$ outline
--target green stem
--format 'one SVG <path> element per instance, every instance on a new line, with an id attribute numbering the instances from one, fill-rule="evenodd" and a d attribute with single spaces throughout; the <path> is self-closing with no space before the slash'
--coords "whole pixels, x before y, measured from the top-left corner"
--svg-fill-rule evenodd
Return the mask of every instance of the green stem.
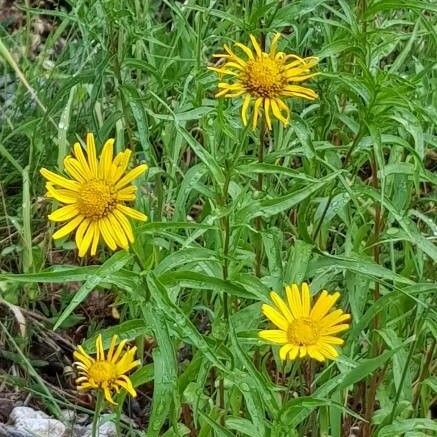
<path id="1" fill-rule="evenodd" d="M 377 390 L 382 378 L 379 372 L 375 372 L 370 378 L 369 385 L 366 394 L 366 400 L 365 404 L 364 417 L 366 420 L 363 430 L 363 436 L 372 435 L 372 425 L 371 420 L 374 412 Z M 373 247 L 373 256 L 375 264 L 380 264 L 380 249 L 379 240 L 383 225 L 381 204 L 377 203 L 375 206 L 375 211 L 374 232 L 372 237 L 374 246 Z M 380 325 L 380 319 L 378 314 L 376 314 L 372 324 L 372 333 L 371 352 L 372 356 L 377 356 L 380 352 L 381 345 L 376 333 Z M 376 191 L 379 188 L 378 169 L 375 153 L 373 151 L 370 161 L 372 172 L 372 185 Z M 373 292 L 373 299 L 375 303 L 380 297 L 380 284 L 376 280 Z"/>
<path id="2" fill-rule="evenodd" d="M 333 199 L 333 193 L 337 185 L 337 179 L 331 187 L 331 189 L 328 195 L 328 200 L 322 213 L 321 217 L 313 234 L 313 241 L 316 241 L 322 226 L 324 220 Z M 363 130 L 360 125 L 360 128 L 355 137 L 348 151 L 342 164 L 341 169 L 345 169 L 348 164 L 350 159 L 353 152 L 357 146 L 363 134 Z"/>
<path id="3" fill-rule="evenodd" d="M 103 393 L 101 389 L 97 390 L 97 395 L 95 408 L 92 426 L 92 437 L 98 437 L 99 433 L 98 431 L 99 427 L 99 420 L 102 407 L 103 399 Z"/>
<path id="4" fill-rule="evenodd" d="M 261 277 L 262 255 L 262 236 L 261 238 L 262 220 L 259 216 L 255 218 L 255 228 L 257 232 L 255 242 L 255 273 L 257 277 Z M 260 134 L 258 148 L 258 163 L 263 163 L 264 159 L 264 152 L 266 129 L 266 124 L 263 116 L 261 120 Z M 259 172 L 256 187 L 257 191 L 262 192 L 263 188 L 263 173 Z"/>
<path id="5" fill-rule="evenodd" d="M 223 186 L 223 190 L 219 198 L 220 205 L 225 215 L 220 220 L 223 237 L 223 263 L 222 270 L 223 280 L 227 281 L 229 273 L 229 258 L 230 230 L 230 221 L 228 207 L 228 192 L 231 175 L 230 163 L 226 162 L 225 165 L 226 166 L 225 181 Z M 228 294 L 224 291 L 223 298 L 223 316 L 227 324 L 229 321 L 229 316 L 230 312 L 229 305 L 230 304 Z M 223 410 L 225 405 L 224 394 L 224 378 L 221 378 L 219 382 L 219 407 Z M 221 417 L 224 421 L 224 416 Z"/>

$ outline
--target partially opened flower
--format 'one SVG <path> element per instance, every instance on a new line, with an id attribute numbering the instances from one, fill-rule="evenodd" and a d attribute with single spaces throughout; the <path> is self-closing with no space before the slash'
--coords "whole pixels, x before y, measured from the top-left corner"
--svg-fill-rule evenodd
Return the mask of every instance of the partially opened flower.
<path id="1" fill-rule="evenodd" d="M 119 248 L 127 249 L 129 243 L 134 241 L 133 231 L 128 217 L 142 221 L 147 220 L 147 216 L 136 210 L 126 206 L 126 202 L 134 201 L 136 197 L 136 188 L 131 182 L 147 170 L 147 164 L 140 165 L 129 171 L 127 169 L 132 152 L 128 149 L 113 156 L 113 147 L 114 139 L 107 140 L 102 150 L 99 160 L 97 159 L 95 141 L 92 133 L 88 133 L 86 140 L 86 158 L 83 149 L 79 143 L 73 144 L 74 155 L 66 157 L 64 161 L 65 170 L 70 179 L 64 177 L 43 168 L 39 171 L 47 180 L 46 186 L 47 196 L 55 199 L 65 205 L 48 216 L 49 220 L 56 222 L 68 222 L 53 234 L 53 239 L 59 239 L 74 231 L 76 243 L 79 250 L 79 256 L 84 256 L 90 249 L 91 255 L 96 254 L 100 236 L 111 250 Z"/>
<path id="2" fill-rule="evenodd" d="M 253 104 L 252 126 L 255 130 L 260 114 L 263 112 L 268 128 L 272 129 L 271 114 L 286 126 L 288 122 L 290 113 L 288 106 L 283 100 L 289 97 L 299 97 L 310 100 L 315 100 L 318 96 L 314 91 L 298 84 L 317 75 L 309 70 L 318 63 L 318 58 L 314 57 L 302 58 L 296 55 L 277 51 L 277 44 L 280 34 L 276 33 L 270 45 L 270 52 L 264 52 L 255 37 L 250 35 L 254 51 L 247 46 L 240 43 L 235 44 L 242 52 L 243 57 L 236 54 L 228 46 L 224 44 L 225 53 L 216 54 L 215 57 L 223 58 L 224 62 L 220 67 L 207 67 L 219 74 L 221 79 L 225 76 L 231 76 L 229 82 L 221 81 L 218 85 L 219 91 L 215 96 L 231 98 L 241 96 L 243 100 L 241 115 L 244 125 L 248 125 L 248 108 Z"/>
<path id="3" fill-rule="evenodd" d="M 110 347 L 106 357 L 103 347 L 102 337 L 100 334 L 96 340 L 96 359 L 86 353 L 82 346 L 78 346 L 73 355 L 76 361 L 72 365 L 78 369 L 79 376 L 76 380 L 78 390 L 102 390 L 106 400 L 112 404 L 116 405 L 112 397 L 114 392 L 119 392 L 121 388 L 126 390 L 131 396 L 136 397 L 136 392 L 129 377 L 126 374 L 131 370 L 140 365 L 140 361 L 135 359 L 136 347 L 125 350 L 126 340 L 121 341 L 116 348 L 117 336 L 112 336 Z"/>
<path id="4" fill-rule="evenodd" d="M 345 342 L 336 335 L 349 328 L 350 314 L 344 313 L 342 309 L 331 310 L 340 296 L 339 291 L 329 295 L 327 291 L 322 292 L 313 306 L 311 306 L 311 294 L 308 284 L 303 283 L 300 290 L 296 284 L 286 287 L 287 303 L 275 292 L 270 293 L 274 306 L 262 304 L 262 312 L 279 329 L 259 331 L 259 337 L 270 342 L 282 345 L 279 352 L 280 358 L 284 360 L 289 359 L 294 360 L 298 356 L 302 358 L 307 355 L 319 361 L 324 361 L 328 359 L 334 359 L 338 356 L 338 352 L 334 346 L 341 345 Z"/>

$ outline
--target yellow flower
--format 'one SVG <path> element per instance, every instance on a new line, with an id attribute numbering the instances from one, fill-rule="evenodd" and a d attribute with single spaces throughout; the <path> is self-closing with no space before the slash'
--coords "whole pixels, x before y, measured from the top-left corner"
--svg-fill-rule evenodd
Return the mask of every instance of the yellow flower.
<path id="1" fill-rule="evenodd" d="M 326 291 L 322 292 L 313 307 L 311 309 L 311 294 L 308 284 L 302 283 L 301 292 L 296 284 L 286 287 L 286 293 L 288 304 L 274 291 L 270 295 L 275 307 L 263 303 L 262 308 L 262 313 L 280 329 L 259 331 L 259 336 L 263 339 L 274 343 L 283 345 L 280 350 L 279 355 L 282 360 L 290 359 L 294 360 L 298 355 L 302 358 L 307 355 L 319 361 L 324 361 L 328 359 L 334 359 L 339 355 L 333 345 L 341 345 L 345 342 L 336 336 L 339 332 L 349 329 L 349 324 L 344 322 L 350 321 L 350 315 L 345 313 L 340 309 L 329 312 L 341 295 L 338 291 L 331 295 Z"/>
<path id="2" fill-rule="evenodd" d="M 43 168 L 39 172 L 49 181 L 46 183 L 47 195 L 66 205 L 47 216 L 53 222 L 69 222 L 53 234 L 53 239 L 59 239 L 76 230 L 75 238 L 80 257 L 84 256 L 90 248 L 91 255 L 95 255 L 101 235 L 109 248 L 114 251 L 119 247 L 127 250 L 129 242 L 134 242 L 132 227 L 127 217 L 143 221 L 147 220 L 147 216 L 140 212 L 125 205 L 125 202 L 135 201 L 136 188 L 131 182 L 146 171 L 148 167 L 144 164 L 138 166 L 126 173 L 127 168 L 131 155 L 131 150 L 126 150 L 113 157 L 113 147 L 114 139 L 107 140 L 104 146 L 99 160 L 97 160 L 95 143 L 93 134 L 88 132 L 86 140 L 86 158 L 80 143 L 73 145 L 74 155 L 67 156 L 64 161 L 65 170 L 71 180 Z"/>
<path id="3" fill-rule="evenodd" d="M 309 70 L 319 62 L 317 57 L 300 58 L 296 55 L 277 52 L 277 44 L 280 34 L 276 33 L 272 40 L 269 53 L 264 52 L 253 35 L 249 35 L 255 51 L 240 43 L 234 45 L 243 51 L 247 59 L 243 59 L 235 54 L 228 46 L 224 45 L 225 53 L 217 54 L 213 57 L 223 58 L 225 62 L 221 67 L 207 67 L 219 73 L 220 77 L 228 75 L 235 79 L 232 83 L 222 82 L 218 84 L 219 91 L 215 97 L 244 97 L 241 112 L 242 121 L 246 127 L 248 120 L 248 108 L 252 102 L 254 106 L 252 123 L 254 130 L 257 125 L 260 112 L 264 110 L 264 115 L 268 128 L 271 129 L 270 110 L 273 116 L 285 125 L 288 123 L 290 111 L 283 99 L 289 97 L 301 97 L 312 101 L 318 97 L 313 90 L 296 84 L 317 75 Z"/>
<path id="4" fill-rule="evenodd" d="M 96 340 L 96 348 L 97 356 L 94 358 L 87 354 L 81 346 L 78 346 L 73 355 L 76 361 L 72 364 L 78 369 L 79 376 L 76 380 L 78 390 L 102 390 L 107 401 L 112 404 L 117 405 L 112 398 L 112 392 L 119 392 L 120 388 L 124 388 L 131 396 L 136 397 L 136 392 L 129 377 L 125 374 L 134 368 L 140 365 L 140 360 L 134 360 L 137 347 L 130 348 L 123 352 L 126 340 L 121 341 L 116 350 L 117 335 L 112 337 L 110 347 L 106 358 L 103 347 L 102 337 L 100 334 Z"/>

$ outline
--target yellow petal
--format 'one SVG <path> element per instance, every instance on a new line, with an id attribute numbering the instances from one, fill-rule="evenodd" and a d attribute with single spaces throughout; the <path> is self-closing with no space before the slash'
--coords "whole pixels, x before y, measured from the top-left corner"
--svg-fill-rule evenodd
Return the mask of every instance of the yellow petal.
<path id="1" fill-rule="evenodd" d="M 324 309 L 329 305 L 331 301 L 331 297 L 330 296 L 326 290 L 323 290 L 318 297 L 310 313 L 310 317 L 315 320 L 320 320 L 329 310 L 330 309 L 326 310 Z"/>
<path id="2" fill-rule="evenodd" d="M 93 240 L 97 224 L 96 222 L 91 222 L 89 226 L 84 235 L 80 245 L 78 246 L 79 252 L 78 254 L 80 258 L 81 257 L 85 256 Z"/>
<path id="3" fill-rule="evenodd" d="M 264 101 L 264 114 L 268 129 L 271 130 L 272 128 L 271 120 L 270 115 L 270 108 L 271 102 L 269 98 L 265 98 Z"/>
<path id="4" fill-rule="evenodd" d="M 49 220 L 53 221 L 58 222 L 66 221 L 72 219 L 78 215 L 79 214 L 79 210 L 76 204 L 72 204 L 60 208 L 60 209 L 56 210 L 51 214 L 48 216 Z"/>
<path id="5" fill-rule="evenodd" d="M 67 173 L 77 181 L 82 184 L 86 181 L 86 177 L 84 175 L 80 164 L 79 161 L 74 158 L 70 156 L 66 156 L 64 160 L 64 166 Z"/>
<path id="6" fill-rule="evenodd" d="M 244 45 L 241 43 L 235 43 L 235 46 L 240 48 L 240 49 L 244 51 L 244 52 L 248 57 L 250 59 L 254 59 L 254 56 L 252 51 L 249 47 Z M 244 66 L 246 65 L 246 62 L 242 61 Z"/>
<path id="7" fill-rule="evenodd" d="M 341 309 L 337 309 L 339 310 L 334 311 L 323 318 L 319 321 L 321 329 L 328 327 L 338 324 L 342 322 L 350 320 L 350 314 L 345 314 Z"/>
<path id="8" fill-rule="evenodd" d="M 297 285 L 292 283 L 291 288 L 286 286 L 286 291 L 288 303 L 292 314 L 296 319 L 301 317 L 302 315 L 302 306 L 301 302 L 299 289 Z"/>
<path id="9" fill-rule="evenodd" d="M 91 256 L 94 256 L 96 253 L 98 245 L 100 238 L 100 231 L 99 227 L 97 223 L 95 223 L 94 226 L 94 233 L 90 252 Z"/>
<path id="10" fill-rule="evenodd" d="M 106 182 L 110 177 L 110 175 L 113 157 L 113 149 L 114 139 L 112 138 L 106 141 L 103 147 L 98 165 L 98 170 L 100 178 L 104 179 Z"/>
<path id="11" fill-rule="evenodd" d="M 263 98 L 259 97 L 260 98 L 257 98 L 254 105 L 253 118 L 253 129 L 255 129 L 257 127 L 260 110 L 260 106 L 261 106 L 263 102 Z"/>
<path id="12" fill-rule="evenodd" d="M 115 364 L 117 361 L 119 357 L 123 350 L 123 349 L 127 342 L 127 340 L 122 340 L 119 344 L 116 351 L 115 352 L 113 356 L 111 361 Z"/>
<path id="13" fill-rule="evenodd" d="M 314 91 L 308 88 L 303 87 L 296 85 L 287 85 L 284 90 L 283 93 L 284 96 L 293 96 L 305 98 L 311 100 L 315 100 L 318 96 Z"/>
<path id="14" fill-rule="evenodd" d="M 80 390 L 85 390 L 83 391 L 89 390 L 95 388 L 95 384 L 92 384 L 88 382 L 89 383 L 82 383 L 82 384 L 77 386 L 77 389 Z"/>
<path id="15" fill-rule="evenodd" d="M 129 378 L 125 375 L 121 375 L 117 380 L 116 383 L 123 387 L 132 397 L 136 397 L 138 395 L 137 394 Z"/>
<path id="16" fill-rule="evenodd" d="M 286 332 L 281 330 L 263 330 L 258 333 L 258 336 L 264 340 L 279 344 L 284 344 L 288 342 L 288 338 Z"/>
<path id="17" fill-rule="evenodd" d="M 246 65 L 246 62 L 238 56 L 230 49 L 228 45 L 224 44 L 225 51 L 229 54 L 222 56 L 223 57 L 230 60 L 234 61 L 238 63 L 243 67 Z M 250 49 L 248 47 L 244 46 L 240 43 L 239 43 L 234 44 L 238 47 L 242 46 L 244 47 L 241 47 L 246 54 L 250 53 L 251 54 L 252 53 Z M 246 51 L 248 50 L 249 52 Z"/>
<path id="18" fill-rule="evenodd" d="M 287 320 L 288 322 L 292 322 L 294 319 L 288 307 L 285 303 L 283 299 L 275 292 L 270 292 L 270 296 L 272 300 L 276 306 Z"/>
<path id="19" fill-rule="evenodd" d="M 122 176 L 126 170 L 129 163 L 132 152 L 130 149 L 126 149 L 124 152 L 120 152 L 115 158 L 111 166 L 111 172 L 110 179 L 111 183 L 115 184 Z"/>
<path id="20" fill-rule="evenodd" d="M 278 327 L 283 330 L 286 331 L 288 330 L 289 324 L 285 318 L 284 316 L 271 306 L 266 304 L 263 304 L 261 308 L 262 309 L 262 313 L 269 319 Z"/>
<path id="21" fill-rule="evenodd" d="M 115 186 L 115 190 L 119 190 L 123 188 L 126 185 L 138 177 L 148 169 L 148 167 L 146 164 L 142 164 L 133 169 L 129 172 L 120 180 L 119 180 Z"/>
<path id="22" fill-rule="evenodd" d="M 340 338 L 332 336 L 326 336 L 322 335 L 319 340 L 321 342 L 319 343 L 324 343 L 338 345 L 342 345 L 344 344 L 344 340 Z"/>
<path id="23" fill-rule="evenodd" d="M 111 228 L 107 219 L 103 218 L 98 222 L 99 228 L 99 229 L 107 246 L 112 250 L 116 250 L 117 246 L 113 237 L 112 234 Z"/>
<path id="24" fill-rule="evenodd" d="M 287 356 L 290 351 L 293 347 L 293 345 L 291 344 L 286 344 L 280 348 L 279 355 L 281 360 L 285 361 L 287 358 Z"/>
<path id="25" fill-rule="evenodd" d="M 41 175 L 54 184 L 72 191 L 76 192 L 80 190 L 81 186 L 77 181 L 75 181 L 69 180 L 50 171 L 44 168 L 41 168 L 40 171 Z"/>
<path id="26" fill-rule="evenodd" d="M 121 213 L 137 220 L 143 221 L 147 221 L 147 216 L 144 214 L 136 210 L 121 204 L 118 204 L 116 207 Z"/>
<path id="27" fill-rule="evenodd" d="M 304 317 L 308 317 L 310 313 L 311 297 L 310 289 L 309 288 L 308 284 L 304 282 L 301 287 L 302 294 L 302 313 Z"/>
<path id="28" fill-rule="evenodd" d="M 84 218 L 82 215 L 78 215 L 73 219 L 65 225 L 56 231 L 53 235 L 53 239 L 59 239 L 67 235 L 75 229 L 81 223 Z"/>
<path id="29" fill-rule="evenodd" d="M 307 351 L 309 356 L 314 359 L 321 362 L 325 361 L 325 359 L 324 357 L 320 352 L 317 346 L 312 345 L 307 347 Z"/>
<path id="30" fill-rule="evenodd" d="M 74 351 L 73 354 L 74 359 L 81 362 L 85 364 L 86 367 L 89 367 L 93 362 L 92 358 L 82 349 L 80 351 L 79 347 L 78 350 Z"/>
<path id="31" fill-rule="evenodd" d="M 91 179 L 93 176 L 91 172 L 88 164 L 84 155 L 82 147 L 79 143 L 75 143 L 73 147 L 75 157 L 80 163 L 83 170 L 86 175 L 87 179 Z"/>
<path id="32" fill-rule="evenodd" d="M 320 73 L 314 73 L 298 75 L 294 75 L 290 72 L 291 73 L 286 74 L 289 78 L 290 81 L 294 83 L 298 82 L 302 82 L 314 77 L 318 75 Z"/>
<path id="33" fill-rule="evenodd" d="M 48 197 L 53 198 L 61 203 L 72 204 L 77 202 L 77 193 L 74 192 L 70 190 L 58 188 L 55 188 L 51 182 L 47 182 L 46 184 L 47 194 Z"/>
<path id="34" fill-rule="evenodd" d="M 91 172 L 93 176 L 98 177 L 98 170 L 97 161 L 96 150 L 95 141 L 93 133 L 87 133 L 86 139 L 87 151 L 88 161 Z"/>
<path id="35" fill-rule="evenodd" d="M 253 35 L 249 35 L 253 46 L 258 57 L 262 57 L 262 52 L 261 48 L 256 39 Z"/>
<path id="36" fill-rule="evenodd" d="M 124 232 L 121 226 L 113 214 L 109 214 L 108 217 L 109 222 L 111 227 L 112 227 L 112 234 L 118 246 L 124 249 L 128 249 L 128 241 Z"/>
<path id="37" fill-rule="evenodd" d="M 324 329 L 323 330 L 323 335 L 330 335 L 338 333 L 346 330 L 349 329 L 350 324 L 339 324 L 341 325 L 337 325 Z"/>
<path id="38" fill-rule="evenodd" d="M 247 114 L 249 106 L 251 100 L 251 96 L 248 94 L 246 94 L 244 98 L 242 107 L 241 111 L 241 115 L 244 126 L 247 126 Z"/>
<path id="39" fill-rule="evenodd" d="M 87 218 L 85 218 L 82 222 L 77 229 L 75 236 L 75 240 L 77 248 L 79 248 L 80 247 L 82 243 L 83 237 L 90 223 L 90 220 Z"/>
<path id="40" fill-rule="evenodd" d="M 281 35 L 280 33 L 275 33 L 275 34 L 272 39 L 270 46 L 270 53 L 271 55 L 275 55 L 277 48 L 277 44 L 279 39 Z"/>
<path id="41" fill-rule="evenodd" d="M 118 337 L 117 335 L 113 335 L 111 339 L 111 341 L 107 356 L 107 360 L 110 361 L 112 360 L 113 355 L 116 343 L 118 339 Z"/>
<path id="42" fill-rule="evenodd" d="M 305 346 L 300 346 L 299 349 L 299 357 L 302 358 L 306 356 L 307 354 L 307 347 Z"/>
<path id="43" fill-rule="evenodd" d="M 289 359 L 291 360 L 295 360 L 299 352 L 299 347 L 295 345 L 294 344 L 292 348 L 289 352 Z"/>
<path id="44" fill-rule="evenodd" d="M 96 347 L 97 361 L 104 361 L 105 359 L 105 355 L 104 353 L 102 336 L 100 333 L 97 337 L 96 342 Z"/>
<path id="45" fill-rule="evenodd" d="M 104 391 L 105 399 L 110 403 L 113 405 L 117 405 L 112 398 L 111 393 L 108 387 L 104 387 Z"/>
<path id="46" fill-rule="evenodd" d="M 337 358 L 339 354 L 338 353 L 335 348 L 330 345 L 326 344 L 322 344 L 318 345 L 318 347 L 319 350 L 326 358 L 333 359 Z"/>
<path id="47" fill-rule="evenodd" d="M 123 214 L 118 210 L 116 209 L 112 211 L 113 215 L 115 216 L 122 227 L 129 241 L 132 243 L 134 242 L 134 237 L 131 225 L 129 221 L 124 214 Z"/>
<path id="48" fill-rule="evenodd" d="M 283 116 L 281 112 L 277 103 L 276 99 L 271 99 L 271 106 L 273 114 L 279 121 L 285 125 L 289 124 L 287 118 Z"/>

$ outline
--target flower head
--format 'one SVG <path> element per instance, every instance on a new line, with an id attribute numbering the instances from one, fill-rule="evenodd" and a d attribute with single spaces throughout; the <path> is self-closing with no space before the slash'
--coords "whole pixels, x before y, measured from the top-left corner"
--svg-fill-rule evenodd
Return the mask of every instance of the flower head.
<path id="1" fill-rule="evenodd" d="M 78 346 L 73 355 L 76 361 L 72 364 L 78 369 L 79 376 L 76 381 L 78 390 L 102 390 L 107 401 L 115 405 L 111 395 L 114 391 L 118 393 L 120 388 L 124 388 L 131 396 L 136 397 L 136 392 L 129 377 L 125 375 L 134 368 L 140 365 L 140 360 L 134 360 L 136 351 L 136 347 L 131 348 L 124 351 L 123 350 L 127 340 L 122 340 L 116 349 L 117 336 L 112 336 L 110 347 L 106 357 L 103 348 L 102 336 L 99 335 L 96 340 L 96 349 L 97 355 L 95 359 L 85 352 L 82 346 Z"/>
<path id="2" fill-rule="evenodd" d="M 276 33 L 272 40 L 269 53 L 263 51 L 254 36 L 249 35 L 255 51 L 240 43 L 234 44 L 244 53 L 246 60 L 233 52 L 228 46 L 224 45 L 225 53 L 217 54 L 213 57 L 223 58 L 225 62 L 221 67 L 208 67 L 209 69 L 218 72 L 221 78 L 228 75 L 233 77 L 234 81 L 230 83 L 221 81 L 218 85 L 219 91 L 215 97 L 243 97 L 241 116 L 245 126 L 248 122 L 248 108 L 252 102 L 254 106 L 252 122 L 253 128 L 257 126 L 259 115 L 263 111 L 268 128 L 272 129 L 270 113 L 286 126 L 289 119 L 289 109 L 282 99 L 289 97 L 301 97 L 312 101 L 318 97 L 316 93 L 310 89 L 296 84 L 315 76 L 318 73 L 311 73 L 310 69 L 318 63 L 318 57 L 301 58 L 296 55 L 277 52 L 277 44 L 280 34 Z"/>
<path id="3" fill-rule="evenodd" d="M 329 295 L 327 291 L 322 292 L 313 306 L 311 308 L 311 294 L 308 284 L 303 283 L 300 291 L 296 283 L 286 287 L 287 304 L 276 292 L 271 292 L 270 296 L 275 306 L 262 304 L 262 313 L 273 322 L 280 329 L 259 331 L 259 337 L 265 340 L 282 345 L 279 354 L 282 360 L 290 359 L 294 360 L 298 355 L 302 358 L 307 355 L 319 361 L 324 361 L 328 359 L 334 359 L 339 355 L 333 345 L 341 345 L 345 342 L 335 335 L 349 328 L 350 315 L 345 313 L 340 309 L 330 311 L 340 296 L 339 291 Z"/>
<path id="4" fill-rule="evenodd" d="M 47 180 L 46 187 L 48 196 L 66 205 L 47 216 L 53 222 L 68 222 L 53 234 L 53 239 L 59 239 L 74 231 L 76 243 L 79 250 L 79 256 L 84 256 L 90 248 L 91 255 L 95 255 L 101 235 L 109 248 L 114 251 L 119 247 L 127 250 L 129 242 L 134 242 L 133 232 L 128 217 L 143 221 L 147 220 L 147 216 L 140 212 L 125 205 L 125 203 L 135 200 L 136 187 L 131 182 L 147 170 L 147 164 L 140 165 L 126 173 L 132 151 L 128 149 L 113 157 L 113 139 L 107 139 L 98 161 L 93 133 L 88 133 L 86 140 L 86 157 L 80 144 L 76 143 L 73 147 L 74 155 L 67 156 L 64 161 L 65 170 L 70 179 L 64 177 L 43 168 L 39 171 Z"/>

